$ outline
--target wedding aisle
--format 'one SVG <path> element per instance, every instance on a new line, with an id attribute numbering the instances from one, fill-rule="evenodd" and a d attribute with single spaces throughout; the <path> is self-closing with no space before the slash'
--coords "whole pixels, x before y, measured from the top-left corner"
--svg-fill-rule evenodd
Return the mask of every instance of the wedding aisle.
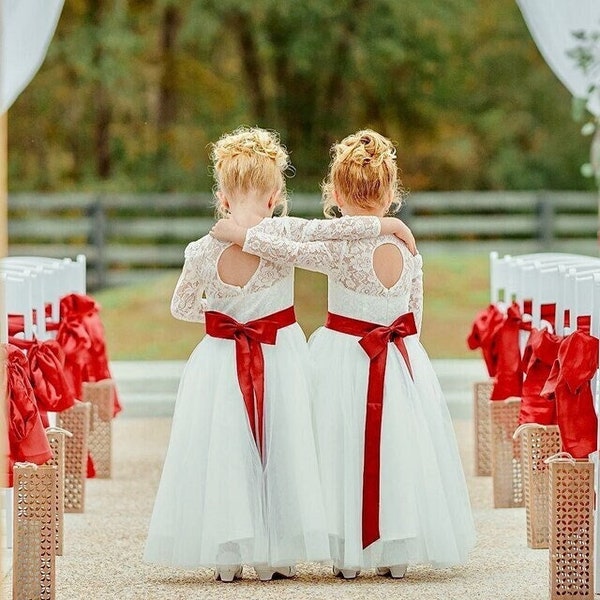
<path id="1" fill-rule="evenodd" d="M 493 600 L 541 600 L 548 597 L 548 551 L 526 548 L 525 509 L 492 509 L 491 477 L 472 477 L 472 421 L 455 418 L 455 426 L 468 481 L 478 532 L 478 542 L 469 562 L 464 566 L 451 569 L 435 570 L 424 567 L 410 569 L 405 580 L 389 580 L 367 572 L 354 581 L 344 581 L 333 578 L 330 568 L 311 564 L 300 564 L 296 579 L 262 583 L 257 580 L 252 569 L 245 569 L 243 580 L 232 584 L 215 583 L 210 569 L 178 570 L 143 564 L 142 555 L 148 523 L 168 441 L 170 418 L 122 418 L 114 420 L 114 474 L 111 480 L 87 480 L 85 514 L 65 514 L 65 554 L 57 559 L 57 600 L 109 600 L 278 599 L 363 599 L 392 598 L 428 600 L 478 599 Z M 0 597 L 10 598 L 10 576 L 3 581 Z"/>

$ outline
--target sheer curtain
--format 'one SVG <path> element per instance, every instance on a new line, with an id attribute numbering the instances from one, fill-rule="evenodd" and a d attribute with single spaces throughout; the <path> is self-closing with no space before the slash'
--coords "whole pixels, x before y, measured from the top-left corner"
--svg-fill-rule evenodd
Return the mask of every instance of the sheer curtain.
<path id="1" fill-rule="evenodd" d="M 600 31 L 600 0 L 516 0 L 531 34 L 540 52 L 554 73 L 570 92 L 577 97 L 584 97 L 591 80 L 577 66 L 574 60 L 568 57 L 566 52 L 579 44 L 571 32 L 580 30 L 591 31 Z M 596 116 L 600 115 L 600 96 L 596 93 L 588 103 L 588 109 Z"/>
<path id="2" fill-rule="evenodd" d="M 65 0 L 0 0 L 0 114 L 5 112 L 31 80 L 43 62 L 51 39 L 53 35 Z"/>

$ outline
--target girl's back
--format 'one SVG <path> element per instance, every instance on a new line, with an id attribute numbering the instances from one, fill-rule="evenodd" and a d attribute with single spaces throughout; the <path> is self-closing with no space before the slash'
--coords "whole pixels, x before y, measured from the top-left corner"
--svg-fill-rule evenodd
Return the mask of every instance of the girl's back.
<path id="1" fill-rule="evenodd" d="M 240 248 L 221 242 L 209 235 L 189 244 L 185 251 L 186 264 L 175 290 L 171 307 L 174 317 L 190 321 L 203 321 L 203 313 L 207 310 L 217 311 L 229 315 L 240 322 L 250 321 L 286 308 L 293 304 L 293 268 L 288 265 L 278 265 L 241 252 Z"/>
<path id="2" fill-rule="evenodd" d="M 328 301 L 329 311 L 362 320 L 386 324 L 401 314 L 412 311 L 419 327 L 422 311 L 422 260 L 420 255 L 412 256 L 404 243 L 394 236 L 375 237 L 356 240 L 308 242 L 282 238 L 282 224 L 276 219 L 264 221 L 248 231 L 244 248 L 267 259 L 325 273 L 329 276 Z"/>
<path id="3" fill-rule="evenodd" d="M 403 243 L 394 236 L 384 236 L 377 238 L 365 239 L 352 242 L 345 242 L 338 248 L 333 248 L 334 258 L 327 273 L 329 281 L 328 296 L 328 311 L 366 321 L 387 324 L 395 319 L 399 315 L 411 311 L 415 313 L 415 320 L 420 323 L 422 295 L 422 276 L 421 269 L 422 261 L 420 255 L 412 256 Z"/>

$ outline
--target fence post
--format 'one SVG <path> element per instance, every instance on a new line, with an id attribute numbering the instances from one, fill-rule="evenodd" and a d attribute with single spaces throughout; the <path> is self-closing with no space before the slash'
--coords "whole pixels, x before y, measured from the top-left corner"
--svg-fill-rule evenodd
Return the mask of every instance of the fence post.
<path id="1" fill-rule="evenodd" d="M 540 193 L 537 197 L 537 211 L 536 209 L 538 220 L 538 238 L 540 245 L 545 251 L 552 247 L 554 240 L 554 220 L 555 212 L 553 203 L 551 198 Z"/>
<path id="2" fill-rule="evenodd" d="M 97 197 L 88 208 L 88 212 L 91 228 L 89 237 L 91 243 L 95 249 L 94 271 L 96 276 L 95 287 L 100 289 L 106 286 L 107 281 L 106 278 L 107 271 L 106 256 L 106 217 L 101 197 Z"/>

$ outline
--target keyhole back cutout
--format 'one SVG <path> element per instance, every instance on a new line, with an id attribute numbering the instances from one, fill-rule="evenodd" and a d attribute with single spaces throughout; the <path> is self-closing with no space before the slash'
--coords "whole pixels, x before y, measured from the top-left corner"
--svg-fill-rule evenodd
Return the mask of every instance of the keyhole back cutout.
<path id="1" fill-rule="evenodd" d="M 230 285 L 242 287 L 246 285 L 252 278 L 258 269 L 260 262 L 260 258 L 256 256 L 243 252 L 241 248 L 235 244 L 225 249 L 221 254 L 218 260 L 217 266 L 217 270 L 219 277 L 223 283 Z"/>
<path id="2" fill-rule="evenodd" d="M 373 268 L 376 275 L 382 285 L 388 289 L 394 286 L 399 280 L 403 270 L 404 262 L 402 254 L 398 247 L 390 243 L 385 243 L 376 247 L 373 253 Z"/>

